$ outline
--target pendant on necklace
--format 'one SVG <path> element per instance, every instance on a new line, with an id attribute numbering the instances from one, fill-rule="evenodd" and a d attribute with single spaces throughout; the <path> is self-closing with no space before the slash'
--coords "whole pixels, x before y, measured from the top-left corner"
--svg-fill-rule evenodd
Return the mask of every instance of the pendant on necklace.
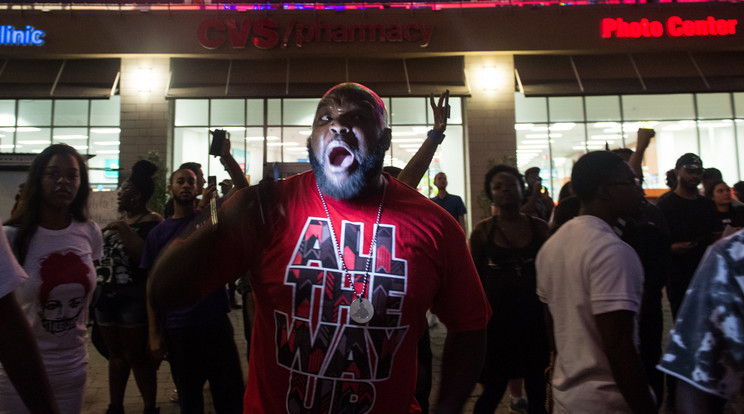
<path id="1" fill-rule="evenodd" d="M 350 306 L 350 315 L 352 320 L 360 324 L 365 324 L 371 320 L 374 314 L 374 308 L 370 301 L 362 298 L 357 298 L 353 300 Z"/>

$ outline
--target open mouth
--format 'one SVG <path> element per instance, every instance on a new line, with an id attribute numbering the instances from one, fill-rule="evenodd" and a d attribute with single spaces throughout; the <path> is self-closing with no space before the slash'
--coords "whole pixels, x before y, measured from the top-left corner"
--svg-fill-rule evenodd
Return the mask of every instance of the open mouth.
<path id="1" fill-rule="evenodd" d="M 341 169 L 345 169 L 351 166 L 354 161 L 354 156 L 350 150 L 344 145 L 336 145 L 329 151 L 328 156 L 328 160 L 331 166 Z"/>

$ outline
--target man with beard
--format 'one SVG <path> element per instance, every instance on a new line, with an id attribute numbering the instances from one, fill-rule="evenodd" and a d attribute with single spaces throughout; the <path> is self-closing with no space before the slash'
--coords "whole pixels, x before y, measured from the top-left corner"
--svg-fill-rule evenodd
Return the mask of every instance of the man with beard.
<path id="1" fill-rule="evenodd" d="M 155 264 L 150 295 L 155 308 L 170 308 L 189 303 L 227 280 L 229 275 L 250 272 L 256 307 L 247 390 L 244 399 L 244 413 L 352 412 L 363 413 L 420 413 L 415 397 L 417 341 L 426 328 L 425 313 L 430 307 L 448 328 L 442 364 L 442 383 L 436 412 L 459 413 L 481 370 L 485 348 L 485 330 L 490 312 L 459 223 L 412 188 L 381 172 L 385 150 L 389 148 L 391 136 L 384 104 L 374 92 L 356 83 L 338 84 L 324 95 L 317 108 L 308 147 L 313 170 L 279 182 L 266 182 L 239 192 L 219 210 L 218 222 L 169 247 Z M 430 98 L 435 120 L 430 136 L 437 140 L 446 125 L 447 106 L 441 97 L 437 105 Z"/>
<path id="2" fill-rule="evenodd" d="M 716 209 L 712 201 L 700 195 L 698 191 L 703 172 L 703 165 L 701 160 L 696 154 L 686 153 L 677 160 L 675 167 L 675 172 L 677 179 L 677 187 L 666 197 L 659 200 L 658 205 L 665 217 L 671 236 L 671 254 L 667 285 L 667 295 L 670 303 L 673 316 L 676 317 L 686 290 L 699 263 L 703 256 L 708 245 L 720 237 L 722 230 L 721 221 L 716 219 Z"/>
<path id="3" fill-rule="evenodd" d="M 149 331 L 151 352 L 158 361 L 162 360 L 166 351 L 175 383 L 178 390 L 181 413 L 204 413 L 203 390 L 205 382 L 209 382 L 216 412 L 229 414 L 242 412 L 243 377 L 238 354 L 233 337 L 233 329 L 227 315 L 230 309 L 226 288 L 223 284 L 215 287 L 200 300 L 188 306 L 173 309 L 166 313 L 157 311 L 149 312 Z M 174 199 L 174 215 L 153 228 L 148 235 L 141 259 L 141 267 L 150 270 L 161 252 L 172 239 L 197 221 L 195 210 L 195 200 L 197 193 L 197 176 L 189 169 L 179 169 L 172 174 L 168 189 Z M 230 281 L 236 278 L 234 273 Z"/>

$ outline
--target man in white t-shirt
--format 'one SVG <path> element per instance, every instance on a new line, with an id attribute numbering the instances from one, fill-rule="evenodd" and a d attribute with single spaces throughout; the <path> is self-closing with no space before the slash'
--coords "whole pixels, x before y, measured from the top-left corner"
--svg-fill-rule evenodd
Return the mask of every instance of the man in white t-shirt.
<path id="1" fill-rule="evenodd" d="M 2 226 L 0 226 L 0 316 L 0 361 L 3 368 L 31 413 L 57 413 L 58 411 L 45 370 L 42 364 L 38 348 L 30 327 L 17 301 L 13 292 L 27 277 L 12 253 Z"/>
<path id="2" fill-rule="evenodd" d="M 657 413 L 656 408 L 637 349 L 637 328 L 636 317 L 641 303 L 643 280 L 642 266 L 634 250 L 619 238 L 612 228 L 618 217 L 638 208 L 642 196 L 639 182 L 629 165 L 614 153 L 599 151 L 586 154 L 577 161 L 572 170 L 572 187 L 581 204 L 581 215 L 564 224 L 543 246 L 537 256 L 537 294 L 546 303 L 552 317 L 556 356 L 552 382 L 556 413 Z"/>

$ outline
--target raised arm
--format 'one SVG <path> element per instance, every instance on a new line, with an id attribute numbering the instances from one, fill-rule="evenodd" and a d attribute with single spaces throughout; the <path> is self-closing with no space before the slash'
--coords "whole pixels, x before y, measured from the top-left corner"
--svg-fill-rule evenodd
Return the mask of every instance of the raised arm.
<path id="1" fill-rule="evenodd" d="M 233 188 L 228 192 L 228 196 L 232 195 L 234 192 L 246 187 L 248 187 L 249 184 L 242 169 L 234 158 L 231 153 L 231 145 L 229 139 L 225 139 L 222 148 L 220 159 L 220 161 L 230 176 L 233 183 Z"/>
<path id="2" fill-rule="evenodd" d="M 444 132 L 446 129 L 450 109 L 448 101 L 449 99 L 449 90 L 446 90 L 439 98 L 435 104 L 434 95 L 430 93 L 430 103 L 434 116 L 434 125 L 427 138 L 419 149 L 409 161 L 398 177 L 398 180 L 407 184 L 412 187 L 416 187 L 428 169 L 438 146 L 444 138 Z"/>
<path id="3" fill-rule="evenodd" d="M 440 393 L 436 410 L 436 414 L 460 413 L 465 402 L 469 396 L 481 372 L 485 360 L 486 350 L 486 330 L 475 330 L 477 331 L 453 332 L 448 332 L 446 338 L 443 352 Z"/>
<path id="4" fill-rule="evenodd" d="M 643 181 L 642 163 L 644 154 L 650 143 L 650 141 L 655 135 L 655 130 L 646 128 L 639 128 L 637 132 L 637 136 L 636 149 L 632 155 L 630 156 L 629 163 L 631 167 L 639 178 Z"/>

